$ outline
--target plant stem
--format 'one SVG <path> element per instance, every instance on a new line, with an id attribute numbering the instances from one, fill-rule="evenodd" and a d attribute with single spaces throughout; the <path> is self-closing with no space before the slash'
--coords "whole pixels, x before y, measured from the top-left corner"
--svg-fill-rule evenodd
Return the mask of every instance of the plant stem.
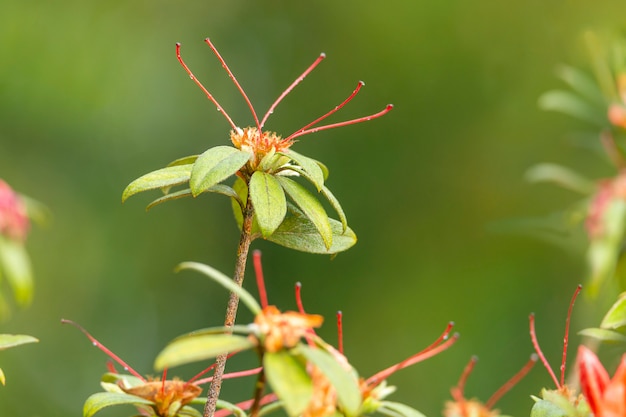
<path id="1" fill-rule="evenodd" d="M 247 261 L 248 252 L 252 238 L 251 234 L 254 211 L 250 197 L 248 196 L 245 209 L 242 211 L 243 219 L 240 239 L 237 251 L 237 257 L 233 279 L 234 282 L 241 287 L 243 282 Z M 222 379 L 227 359 L 227 354 L 216 357 L 216 366 L 211 384 L 208 393 L 203 416 L 206 417 L 213 417 L 221 388 Z M 231 293 L 227 307 L 226 315 L 224 325 L 231 328 L 234 325 L 239 302 L 239 298 L 235 293 Z"/>
<path id="2" fill-rule="evenodd" d="M 265 376 L 264 369 L 262 369 L 258 376 L 257 381 L 255 385 L 254 398 L 253 396 L 254 401 L 250 409 L 250 417 L 257 417 L 260 410 L 263 393 L 265 389 L 265 384 L 266 380 Z M 263 351 L 259 355 L 260 359 L 260 363 L 263 363 Z"/>

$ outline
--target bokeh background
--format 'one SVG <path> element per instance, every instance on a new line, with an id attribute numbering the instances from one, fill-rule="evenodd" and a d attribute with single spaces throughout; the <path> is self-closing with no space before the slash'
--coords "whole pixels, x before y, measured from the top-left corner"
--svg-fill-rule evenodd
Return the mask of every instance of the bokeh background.
<path id="1" fill-rule="evenodd" d="M 429 416 L 437 416 L 469 357 L 476 353 L 481 359 L 468 383 L 466 394 L 485 400 L 526 361 L 532 350 L 528 335 L 527 314 L 536 312 L 540 342 L 557 369 L 568 300 L 585 273 L 583 259 L 521 234 L 492 232 L 502 220 L 542 215 L 573 202 L 576 196 L 545 186 L 530 186 L 522 180 L 525 169 L 536 162 L 552 161 L 579 167 L 592 176 L 607 175 L 599 158 L 568 144 L 567 134 L 581 126 L 567 117 L 539 111 L 536 100 L 544 90 L 562 86 L 553 73 L 558 64 L 586 65 L 587 55 L 580 35 L 586 30 L 612 31 L 622 22 L 626 7 L 623 1 L 541 1 L 507 2 L 472 0 L 358 2 L 354 1 L 63 1 L 58 2 L 3 0 L 0 17 L 0 176 L 20 191 L 47 204 L 55 217 L 47 228 L 35 227 L 28 243 L 37 276 L 34 304 L 0 325 L 1 333 L 35 334 L 42 342 L 0 353 L 0 363 L 9 381 L 0 391 L 0 416 L 80 416 L 85 397 L 97 391 L 107 358 L 73 328 L 59 324 L 61 317 L 76 320 L 141 373 L 152 373 L 152 359 L 171 338 L 190 330 L 221 323 L 227 293 L 198 274 L 171 272 L 178 262 L 190 260 L 208 263 L 230 275 L 238 234 L 226 198 L 214 194 L 168 203 L 146 214 L 143 207 L 157 194 L 136 196 L 122 206 L 120 194 L 129 181 L 174 159 L 227 143 L 229 125 L 185 74 L 175 59 L 174 42 L 182 42 L 184 59 L 240 126 L 252 123 L 248 109 L 203 39 L 211 36 L 260 113 L 323 50 L 328 57 L 278 108 L 266 127 L 287 135 L 344 100 L 361 78 L 368 83 L 357 98 L 332 119 L 338 121 L 376 112 L 392 101 L 396 109 L 380 120 L 304 137 L 294 149 L 325 162 L 331 171 L 328 185 L 340 199 L 360 242 L 338 258 L 298 253 L 263 242 L 253 244 L 263 252 L 270 301 L 285 309 L 294 307 L 293 284 L 301 280 L 306 308 L 328 317 L 321 335 L 335 341 L 334 312 L 344 311 L 346 353 L 364 376 L 397 362 L 431 343 L 451 319 L 455 321 L 462 338 L 451 350 L 393 376 L 390 382 L 401 387 L 392 400 L 406 401 Z M 497 405 L 507 414 L 526 416 L 540 387 L 552 385 L 545 370 L 539 367 Z M 250 381 L 225 383 L 225 398 L 242 401 L 251 395 Z M 582 300 L 574 318 L 574 329 L 598 322 L 589 302 Z M 231 371 L 254 365 L 254 358 L 243 356 L 230 364 Z M 131 406 L 101 411 L 102 416 L 130 416 Z M 176 370 L 189 378 L 201 365 Z M 251 273 L 245 287 L 255 291 Z M 242 323 L 251 318 L 242 310 Z"/>

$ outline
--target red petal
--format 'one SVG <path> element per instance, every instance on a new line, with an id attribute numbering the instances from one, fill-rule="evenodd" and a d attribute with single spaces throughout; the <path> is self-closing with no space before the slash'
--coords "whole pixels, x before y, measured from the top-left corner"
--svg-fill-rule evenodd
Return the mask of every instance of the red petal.
<path id="1" fill-rule="evenodd" d="M 585 397 L 594 415 L 600 416 L 600 410 L 603 400 L 603 394 L 609 382 L 609 375 L 594 353 L 589 349 L 581 345 L 578 350 L 577 362 L 579 369 L 581 390 Z"/>
<path id="2" fill-rule="evenodd" d="M 621 417 L 626 416 L 626 355 L 624 355 L 620 364 L 615 374 L 606 388 L 604 392 L 600 415 L 603 417 Z"/>

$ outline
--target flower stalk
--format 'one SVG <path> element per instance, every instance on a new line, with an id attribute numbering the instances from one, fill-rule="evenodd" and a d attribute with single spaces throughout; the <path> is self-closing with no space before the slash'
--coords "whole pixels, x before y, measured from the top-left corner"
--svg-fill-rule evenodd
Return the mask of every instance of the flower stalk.
<path id="1" fill-rule="evenodd" d="M 240 288 L 243 283 L 249 249 L 252 239 L 252 227 L 254 212 L 250 196 L 248 196 L 246 205 L 243 211 L 243 220 L 239 243 L 237 250 L 237 258 L 233 280 Z M 204 410 L 203 417 L 213 417 L 217 406 L 217 401 L 220 393 L 223 376 L 228 354 L 217 356 L 215 370 L 207 396 L 207 400 Z M 239 297 L 236 293 L 231 292 L 227 307 L 224 325 L 226 327 L 232 327 L 235 322 L 239 301 Z M 261 372 L 259 379 L 263 373 Z"/>

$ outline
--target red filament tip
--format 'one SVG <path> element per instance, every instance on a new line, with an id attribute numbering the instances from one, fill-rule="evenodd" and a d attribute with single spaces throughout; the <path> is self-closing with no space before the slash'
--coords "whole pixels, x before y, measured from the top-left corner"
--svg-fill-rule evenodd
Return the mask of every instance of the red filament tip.
<path id="1" fill-rule="evenodd" d="M 393 104 L 388 104 L 385 109 L 377 113 L 371 115 L 358 118 L 346 121 L 322 126 L 314 128 L 306 129 L 301 129 L 297 131 L 283 140 L 284 141 L 292 141 L 296 138 L 304 135 L 318 132 L 324 130 L 355 124 L 375 119 L 382 116 L 386 114 L 393 109 Z"/>
<path id="2" fill-rule="evenodd" d="M 569 306 L 566 320 L 566 324 L 564 338 L 563 353 L 562 360 L 560 368 L 561 373 L 560 378 L 560 384 L 564 386 L 567 352 L 569 337 L 569 333 L 570 321 L 574 304 L 576 299 L 582 288 L 582 285 L 579 284 L 576 289 L 573 295 Z"/>
<path id="3" fill-rule="evenodd" d="M 272 114 L 277 106 L 284 98 L 287 95 L 315 68 L 326 56 L 324 53 L 321 53 L 317 59 L 284 91 L 276 100 L 270 107 L 264 116 L 260 123 L 260 129 L 262 129 L 269 116 Z"/>
<path id="4" fill-rule="evenodd" d="M 233 129 L 237 130 L 237 127 L 231 118 L 213 96 L 194 75 L 189 68 L 185 63 L 182 58 L 180 52 L 181 43 L 176 43 L 176 53 L 178 61 L 191 78 L 201 89 L 204 92 L 208 99 L 216 105 L 219 112 L 223 114 Z"/>
<path id="5" fill-rule="evenodd" d="M 534 313 L 531 313 L 529 317 L 530 329 L 530 334 L 532 343 L 539 358 L 549 373 L 554 382 L 558 390 L 561 386 L 548 362 L 540 348 L 537 338 L 535 328 L 535 318 Z"/>
<path id="6" fill-rule="evenodd" d="M 516 385 L 534 366 L 538 359 L 537 354 L 532 354 L 528 362 L 510 379 L 497 390 L 488 400 L 485 405 L 488 409 L 492 409 L 500 398 Z"/>
<path id="7" fill-rule="evenodd" d="M 97 347 L 134 376 L 138 378 L 144 382 L 147 380 L 124 361 L 110 350 L 103 345 L 81 326 L 71 320 L 61 319 L 61 323 L 66 324 L 70 324 L 77 328 L 91 341 L 93 345 Z"/>
<path id="8" fill-rule="evenodd" d="M 253 116 L 254 120 L 259 132 L 263 131 L 259 122 L 258 117 L 247 95 L 228 66 L 209 38 L 206 38 L 205 41 L 210 47 L 222 65 L 238 89 L 245 100 Z"/>
<path id="9" fill-rule="evenodd" d="M 266 308 L 268 305 L 268 301 L 267 294 L 264 282 L 264 278 L 263 274 L 261 258 L 261 251 L 256 249 L 253 253 L 253 261 L 256 278 L 259 295 L 262 308 Z"/>
<path id="10" fill-rule="evenodd" d="M 343 315 L 341 310 L 336 313 L 337 319 L 338 340 L 338 348 L 339 352 L 343 355 L 344 351 L 343 350 L 343 328 L 342 319 Z"/>

